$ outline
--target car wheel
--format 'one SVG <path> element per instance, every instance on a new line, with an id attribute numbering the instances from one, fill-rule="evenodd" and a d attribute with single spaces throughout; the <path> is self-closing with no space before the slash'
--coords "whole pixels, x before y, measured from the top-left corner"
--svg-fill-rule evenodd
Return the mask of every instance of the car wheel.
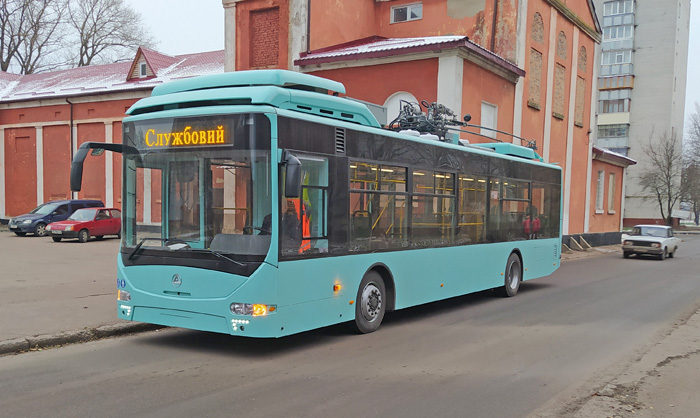
<path id="1" fill-rule="evenodd" d="M 515 296 L 519 289 L 520 283 L 522 280 L 522 265 L 519 256 L 515 253 L 511 253 L 508 259 L 505 272 L 504 286 L 505 296 L 510 297 Z"/>
<path id="2" fill-rule="evenodd" d="M 674 258 L 675 254 L 676 250 L 677 252 L 677 246 L 673 251 L 668 254 L 668 258 Z"/>
<path id="3" fill-rule="evenodd" d="M 60 237 L 52 237 L 52 240 L 55 242 L 59 242 L 63 239 Z"/>
<path id="4" fill-rule="evenodd" d="M 83 229 L 79 231 L 78 238 L 79 242 L 84 243 L 88 241 L 90 237 L 87 229 Z"/>
<path id="5" fill-rule="evenodd" d="M 26 232 L 14 232 L 16 235 L 22 237 L 26 235 Z"/>
<path id="6" fill-rule="evenodd" d="M 666 256 L 667 258 L 668 253 L 666 248 L 665 247 L 663 251 L 659 256 L 659 260 L 665 260 Z"/>
<path id="7" fill-rule="evenodd" d="M 628 258 L 632 255 L 631 254 L 630 252 L 623 252 L 623 258 L 627 259 Z"/>
<path id="8" fill-rule="evenodd" d="M 43 223 L 39 223 L 35 226 L 34 230 L 34 234 L 37 236 L 46 236 L 46 224 Z"/>
<path id="9" fill-rule="evenodd" d="M 382 322 L 386 307 L 386 293 L 384 281 L 379 273 L 373 270 L 367 273 L 362 280 L 359 287 L 356 302 L 355 323 L 357 330 L 361 333 L 370 333 L 376 331 Z"/>
<path id="10" fill-rule="evenodd" d="M 117 236 L 118 239 L 121 239 L 121 231 L 119 231 L 116 236 Z"/>

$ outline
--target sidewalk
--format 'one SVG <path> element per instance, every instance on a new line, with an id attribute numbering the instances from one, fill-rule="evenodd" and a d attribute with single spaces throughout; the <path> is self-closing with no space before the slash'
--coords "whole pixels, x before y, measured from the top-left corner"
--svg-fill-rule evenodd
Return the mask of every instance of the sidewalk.
<path id="1" fill-rule="evenodd" d="M 49 238 L 28 237 L 20 238 L 10 233 L 5 226 L 0 226 L 0 251 L 2 255 L 3 273 L 0 277 L 0 356 L 88 341 L 101 338 L 162 328 L 155 325 L 123 321 L 116 318 L 114 283 L 119 242 L 115 240 L 92 241 L 85 244 L 74 242 L 53 243 Z M 563 396 L 532 414 L 531 418 L 668 417 L 697 417 L 700 410 L 700 397 L 696 396 L 698 389 L 697 370 L 700 370 L 700 311 L 694 310 L 676 324 L 671 332 L 661 336 L 638 355 L 633 362 L 612 367 L 606 374 L 588 383 L 589 392 L 581 393 L 579 388 L 574 396 Z M 622 257 L 619 244 L 562 254 L 562 263 L 575 262 L 580 259 L 615 253 Z M 72 265 L 77 250 L 83 253 L 79 266 Z"/>

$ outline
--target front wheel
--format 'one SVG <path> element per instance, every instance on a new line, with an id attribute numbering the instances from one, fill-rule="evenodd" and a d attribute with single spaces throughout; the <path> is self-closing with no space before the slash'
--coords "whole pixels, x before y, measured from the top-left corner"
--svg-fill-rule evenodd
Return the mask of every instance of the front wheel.
<path id="1" fill-rule="evenodd" d="M 17 231 L 13 232 L 18 236 L 23 237 L 26 235 L 26 232 L 15 232 Z"/>
<path id="2" fill-rule="evenodd" d="M 663 251 L 659 256 L 659 260 L 665 260 L 668 255 L 667 249 L 665 247 Z"/>
<path id="3" fill-rule="evenodd" d="M 79 232 L 78 237 L 79 242 L 84 243 L 88 241 L 89 239 L 89 233 L 87 229 L 84 229 Z"/>
<path id="4" fill-rule="evenodd" d="M 62 238 L 63 237 L 52 237 L 52 240 L 55 242 L 60 242 Z"/>
<path id="5" fill-rule="evenodd" d="M 522 265 L 519 256 L 515 253 L 511 253 L 508 259 L 505 272 L 504 287 L 505 295 L 508 297 L 512 297 L 516 295 L 519 289 L 522 278 Z"/>
<path id="6" fill-rule="evenodd" d="M 46 236 L 46 224 L 42 223 L 39 223 L 35 226 L 34 233 L 37 236 Z"/>
<path id="7" fill-rule="evenodd" d="M 370 271 L 365 275 L 360 284 L 357 296 L 356 303 L 355 325 L 360 333 L 370 333 L 376 331 L 382 322 L 386 307 L 386 292 L 384 282 L 380 274 L 375 271 Z"/>

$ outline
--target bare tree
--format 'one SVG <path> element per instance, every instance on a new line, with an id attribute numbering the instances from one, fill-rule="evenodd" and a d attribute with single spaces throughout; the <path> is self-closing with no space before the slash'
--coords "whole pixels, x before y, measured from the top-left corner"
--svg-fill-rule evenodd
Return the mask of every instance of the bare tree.
<path id="1" fill-rule="evenodd" d="M 149 46 L 153 44 L 154 40 L 144 27 L 139 14 L 132 9 L 121 0 L 73 0 L 70 7 L 68 20 L 71 28 L 78 40 L 78 50 L 75 56 L 75 66 L 86 66 L 96 62 L 112 62 L 129 57 L 138 46 Z"/>
<path id="2" fill-rule="evenodd" d="M 688 159 L 688 164 L 684 172 L 683 180 L 687 194 L 683 197 L 686 202 L 690 203 L 696 225 L 700 225 L 700 104 L 696 101 L 694 112 L 689 115 L 686 140 L 684 144 L 684 149 Z"/>
<path id="3" fill-rule="evenodd" d="M 654 141 L 652 132 L 648 141 L 642 145 L 642 149 L 647 158 L 639 176 L 640 184 L 643 190 L 650 193 L 658 203 L 661 215 L 668 225 L 672 224 L 672 212 L 674 207 L 686 193 L 687 184 L 681 181 L 687 162 L 680 142 L 675 134 L 670 135 L 664 134 Z"/>
<path id="4" fill-rule="evenodd" d="M 23 25 L 24 29 L 20 33 L 20 42 L 15 52 L 15 61 L 19 68 L 19 72 L 23 74 L 31 74 L 37 72 L 51 70 L 66 63 L 57 61 L 58 57 L 57 52 L 61 49 L 62 35 L 63 12 L 68 4 L 66 0 L 32 0 L 25 2 Z"/>

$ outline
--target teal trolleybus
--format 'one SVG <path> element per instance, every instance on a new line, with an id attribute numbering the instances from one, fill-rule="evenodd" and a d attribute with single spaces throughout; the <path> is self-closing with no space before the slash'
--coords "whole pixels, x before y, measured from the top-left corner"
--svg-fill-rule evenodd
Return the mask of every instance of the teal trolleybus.
<path id="1" fill-rule="evenodd" d="M 532 149 L 508 143 L 465 145 L 452 135 L 425 135 L 409 129 L 402 133 L 382 128 L 366 105 L 331 93 L 345 93 L 343 84 L 310 75 L 279 70 L 237 72 L 171 82 L 154 88 L 152 95 L 133 104 L 123 122 L 122 144 L 86 142 L 77 151 L 71 169 L 71 188 L 77 192 L 81 187 L 83 161 L 107 150 L 122 153 L 122 234 L 117 277 L 117 312 L 120 319 L 251 337 L 278 337 L 349 321 L 363 334 L 378 329 L 386 312 L 497 287 L 510 297 L 516 294 L 522 281 L 549 275 L 559 267 L 561 244 L 561 168 L 543 163 Z M 432 124 L 416 113 L 418 125 Z"/>

